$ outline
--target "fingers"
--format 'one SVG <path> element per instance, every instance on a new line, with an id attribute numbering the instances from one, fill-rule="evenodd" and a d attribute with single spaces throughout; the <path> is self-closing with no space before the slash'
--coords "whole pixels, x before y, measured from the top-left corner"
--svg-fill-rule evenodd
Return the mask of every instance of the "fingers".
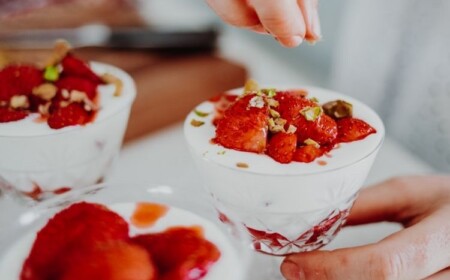
<path id="1" fill-rule="evenodd" d="M 347 221 L 347 225 L 354 225 L 384 221 L 400 222 L 406 224 L 414 223 L 420 220 L 420 213 L 424 213 L 433 210 L 429 208 L 435 207 L 441 199 L 447 199 L 450 192 L 450 177 L 446 176 L 412 176 L 410 177 L 400 177 L 392 179 L 362 190 L 352 209 Z M 415 216 L 418 219 L 412 220 Z"/>
<path id="2" fill-rule="evenodd" d="M 239 27 L 254 28 L 259 30 L 263 30 L 257 15 L 253 8 L 248 5 L 246 1 L 240 0 L 207 0 L 207 2 L 214 11 L 226 22 L 232 25 Z"/>
<path id="3" fill-rule="evenodd" d="M 306 32 L 305 22 L 299 6 L 296 0 L 279 0 L 275 1 L 259 0 L 251 0 L 249 2 L 256 12 L 264 28 L 282 44 L 287 47 L 293 47 L 297 46 L 302 42 Z"/>
<path id="4" fill-rule="evenodd" d="M 319 251 L 295 254 L 288 256 L 282 264 L 281 271 L 287 279 L 361 279 L 422 279 L 449 266 L 450 262 L 450 227 L 448 223 L 448 217 L 450 210 L 443 208 L 424 219 L 419 223 L 407 229 L 401 231 L 383 240 L 376 244 L 327 252 Z"/>
<path id="5" fill-rule="evenodd" d="M 448 268 L 435 274 L 425 279 L 428 280 L 446 280 L 450 279 L 450 268 Z"/>
<path id="6" fill-rule="evenodd" d="M 321 30 L 319 17 L 318 10 L 318 0 L 297 0 L 299 6 L 301 10 L 306 26 L 306 30 L 305 39 L 311 42 L 315 42 L 321 38 Z"/>

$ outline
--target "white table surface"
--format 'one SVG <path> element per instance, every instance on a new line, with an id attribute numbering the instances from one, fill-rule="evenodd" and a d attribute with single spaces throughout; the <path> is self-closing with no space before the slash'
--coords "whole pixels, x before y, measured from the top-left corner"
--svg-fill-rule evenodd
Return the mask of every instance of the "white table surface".
<path id="1" fill-rule="evenodd" d="M 176 188 L 191 190 L 193 195 L 197 192 L 201 192 L 199 174 L 194 165 L 184 141 L 181 124 L 177 124 L 124 146 L 117 163 L 108 181 L 131 182 L 143 183 L 147 182 L 170 185 Z M 246 65 L 254 78 L 265 83 L 286 83 L 313 84 L 310 80 L 285 65 L 263 49 L 237 32 L 227 31 L 220 43 L 221 53 L 226 57 Z M 367 180 L 367 184 L 378 182 L 394 176 L 413 174 L 421 174 L 433 172 L 431 167 L 393 140 L 388 135 Z M 400 228 L 397 224 L 381 223 L 370 225 L 345 228 L 326 249 L 360 245 L 377 241 Z M 0 241 L 1 239 L 1 232 L 7 229 L 8 224 L 18 209 L 11 200 L 2 200 L 0 204 Z M 262 255 L 255 255 L 255 266 L 261 265 L 266 261 Z M 273 279 L 272 277 L 254 274 L 250 279 Z"/>

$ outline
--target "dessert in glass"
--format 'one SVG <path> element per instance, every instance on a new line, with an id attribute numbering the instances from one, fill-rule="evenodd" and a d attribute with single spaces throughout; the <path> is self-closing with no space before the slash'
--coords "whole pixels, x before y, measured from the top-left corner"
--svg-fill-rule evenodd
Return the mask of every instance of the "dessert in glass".
<path id="1" fill-rule="evenodd" d="M 39 201 L 74 188 L 92 185 L 101 181 L 109 169 L 121 146 L 131 107 L 136 91 L 132 78 L 121 70 L 113 66 L 95 62 L 89 64 L 74 56 L 64 42 L 57 42 L 54 52 L 44 68 L 32 65 L 12 64 L 0 69 L 0 189 L 23 198 L 28 198 L 32 201 Z"/>
<path id="2" fill-rule="evenodd" d="M 136 280 L 178 279 L 205 280 L 231 279 L 244 280 L 249 250 L 245 250 L 241 242 L 245 239 L 244 230 L 236 226 L 232 231 L 209 214 L 214 212 L 212 207 L 195 198 L 186 198 L 187 194 L 170 187 L 161 185 L 137 185 L 104 183 L 80 189 L 76 189 L 49 199 L 22 213 L 11 228 L 9 236 L 0 245 L 0 274 L 4 280 L 74 279 L 95 280 L 99 279 Z M 129 191 L 123 192 L 126 187 Z"/>
<path id="3" fill-rule="evenodd" d="M 246 227 L 254 250 L 272 255 L 281 255 L 318 249 L 331 241 L 345 222 L 354 201 L 369 171 L 384 138 L 384 127 L 382 121 L 372 109 L 355 99 L 332 91 L 319 88 L 296 86 L 260 87 L 250 80 L 243 89 L 236 89 L 200 104 L 187 116 L 184 126 L 185 137 L 204 181 L 204 186 L 212 198 L 222 220 L 226 222 L 227 215 L 231 214 Z"/>

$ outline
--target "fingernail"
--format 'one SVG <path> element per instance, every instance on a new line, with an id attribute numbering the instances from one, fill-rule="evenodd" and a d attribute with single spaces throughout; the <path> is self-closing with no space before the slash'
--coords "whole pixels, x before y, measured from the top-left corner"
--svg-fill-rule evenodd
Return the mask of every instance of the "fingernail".
<path id="1" fill-rule="evenodd" d="M 303 38 L 301 36 L 295 35 L 297 36 L 286 37 L 282 37 L 274 38 L 279 42 L 283 45 L 283 46 L 291 48 L 293 47 L 297 47 L 299 45 L 303 42 Z"/>
<path id="2" fill-rule="evenodd" d="M 289 261 L 286 261 L 282 263 L 281 267 L 281 271 L 284 276 L 285 277 L 290 280 L 302 280 L 305 278 L 302 278 L 303 274 L 301 274 L 300 270 L 297 264 L 293 262 Z"/>

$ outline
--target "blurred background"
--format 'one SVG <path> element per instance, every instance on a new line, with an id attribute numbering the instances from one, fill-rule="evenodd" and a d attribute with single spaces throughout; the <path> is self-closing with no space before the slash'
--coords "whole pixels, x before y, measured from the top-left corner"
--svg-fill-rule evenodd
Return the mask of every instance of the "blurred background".
<path id="1" fill-rule="evenodd" d="M 134 108 L 127 139 L 133 139 L 171 123 L 180 120 L 191 107 L 207 96 L 242 84 L 250 76 L 265 84 L 308 84 L 334 89 L 362 100 L 376 110 L 385 122 L 389 136 L 442 172 L 450 172 L 450 1 L 442 0 L 421 1 L 417 0 L 378 1 L 362 0 L 320 1 L 320 11 L 323 39 L 315 45 L 304 44 L 294 49 L 285 49 L 270 37 L 224 25 L 203 1 L 193 0 L 116 0 L 112 1 L 102 0 L 83 1 L 79 0 L 0 0 L 0 34 L 20 34 L 22 30 L 78 27 L 84 24 L 104 24 L 114 28 L 151 26 L 152 30 L 163 31 L 206 32 L 213 26 L 218 32 L 217 48 L 199 48 L 195 51 L 171 53 L 156 51 L 150 47 L 136 50 L 133 46 L 117 49 L 84 48 L 77 50 L 83 57 L 115 64 L 132 73 L 138 84 L 139 96 Z M 3 39 L 0 61 L 35 59 L 39 52 L 35 52 L 32 58 L 28 57 L 29 51 L 18 51 Z M 148 106 L 153 106 L 159 119 L 155 122 L 155 115 L 148 115 Z M 164 104 L 164 110 L 174 112 L 175 116 L 167 116 L 158 104 Z"/>

